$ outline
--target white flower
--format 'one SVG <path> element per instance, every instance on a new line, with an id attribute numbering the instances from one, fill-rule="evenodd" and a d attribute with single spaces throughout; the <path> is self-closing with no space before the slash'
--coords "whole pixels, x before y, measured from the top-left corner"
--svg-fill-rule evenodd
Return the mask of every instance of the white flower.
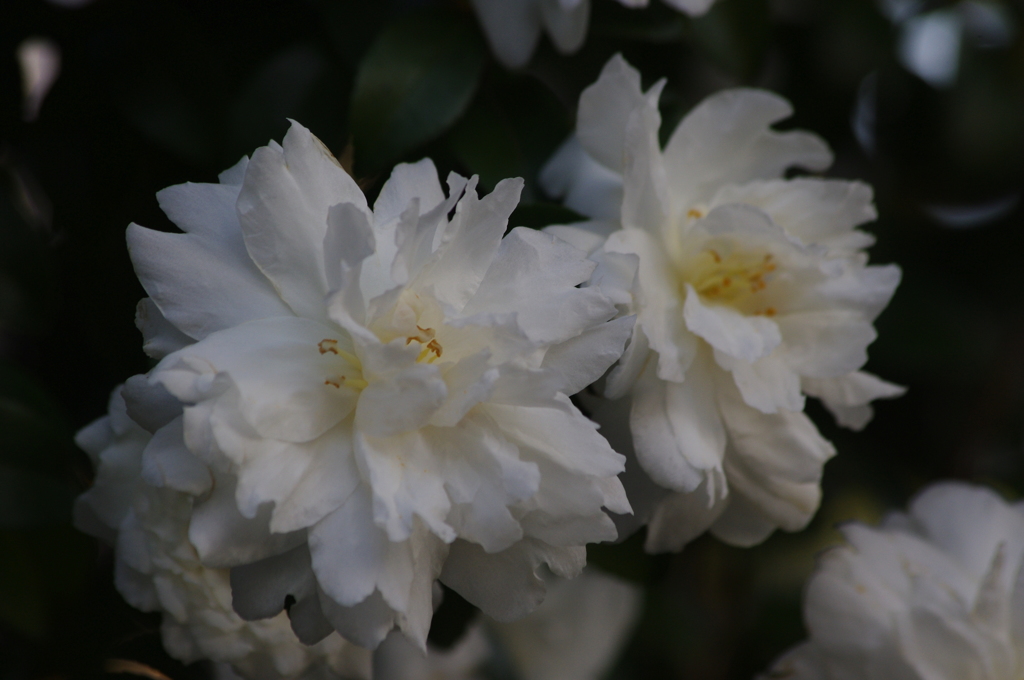
<path id="1" fill-rule="evenodd" d="M 804 616 L 811 638 L 783 655 L 768 676 L 798 680 L 864 679 L 869 680 L 1016 680 L 1024 676 L 1024 514 L 989 489 L 956 481 L 933 484 L 911 502 L 908 514 L 893 513 L 877 529 L 853 522 L 841 528 L 849 544 L 823 553 L 805 593 Z"/>
<path id="2" fill-rule="evenodd" d="M 560 52 L 570 54 L 578 50 L 583 44 L 588 26 L 590 11 L 590 0 L 471 0 L 493 51 L 500 62 L 510 68 L 518 68 L 526 65 L 534 51 L 543 29 Z M 716 0 L 663 0 L 669 5 L 692 16 L 703 15 Z M 645 7 L 650 0 L 618 0 L 622 5 L 632 8 Z"/>
<path id="3" fill-rule="evenodd" d="M 204 568 L 186 535 L 193 497 L 171 489 L 153 487 L 143 480 L 143 452 L 153 437 L 128 417 L 119 387 L 111 398 L 108 415 L 85 427 L 75 439 L 89 454 L 96 469 L 96 483 L 76 501 L 76 526 L 115 545 L 115 585 L 128 602 L 141 610 L 162 612 L 162 638 L 168 653 L 186 663 L 202 659 L 229 664 L 243 677 L 270 680 L 277 678 L 370 678 L 370 652 L 346 642 L 335 633 L 311 647 L 301 643 L 292 631 L 286 613 L 258 622 L 243 621 L 232 609 L 228 570 Z"/>
<path id="4" fill-rule="evenodd" d="M 863 250 L 873 239 L 855 227 L 875 217 L 870 187 L 857 182 L 808 178 L 782 179 L 788 167 L 824 169 L 832 158 L 823 140 L 805 132 L 776 132 L 768 126 L 792 113 L 787 101 L 765 91 L 741 89 L 724 91 L 707 98 L 683 119 L 662 151 L 658 143 L 658 99 L 663 82 L 641 93 L 639 73 L 617 55 L 607 64 L 598 81 L 581 94 L 576 135 L 558 152 L 541 174 L 545 188 L 596 221 L 548 230 L 590 251 L 599 265 L 590 283 L 611 295 L 626 313 L 637 315 L 635 333 L 620 363 L 607 378 L 607 397 L 630 396 L 630 424 L 636 456 L 646 475 L 670 494 L 655 505 L 648 531 L 647 550 L 676 550 L 708 528 L 723 541 L 743 546 L 761 542 L 777 527 L 792 531 L 804 527 L 818 506 L 822 465 L 835 452 L 803 412 L 805 394 L 820 397 L 842 424 L 859 429 L 871 418 L 870 400 L 898 395 L 902 390 L 860 370 L 875 334 L 872 322 L 889 300 L 901 276 L 897 266 L 867 266 Z"/>
<path id="5" fill-rule="evenodd" d="M 633 629 L 640 612 L 642 590 L 637 586 L 588 567 L 582 575 L 572 580 L 548 577 L 549 591 L 544 602 L 532 613 L 518 621 L 502 623 L 483 617 L 472 624 L 459 642 L 446 652 L 430 648 L 426 654 L 415 648 L 404 636 L 393 634 L 374 653 L 374 680 L 473 680 L 484 676 L 482 672 L 487 664 L 509 664 L 514 671 L 513 676 L 522 680 L 595 680 L 605 675 L 611 663 L 615 661 Z"/>
<path id="6" fill-rule="evenodd" d="M 159 203 L 185 234 L 168 234 L 131 225 L 127 240 L 136 270 L 151 298 L 141 303 L 139 321 L 150 353 L 163 358 L 147 379 L 128 382 L 129 409 L 156 434 L 151 460 L 158 482 L 196 496 L 188 533 L 204 565 L 233 569 L 234 606 L 246 619 L 273 616 L 291 599 L 291 621 L 300 639 L 313 643 L 333 629 L 362 646 L 375 647 L 395 625 L 423 648 L 432 613 L 432 591 L 437 578 L 499 620 L 522 617 L 542 599 L 545 587 L 536 573 L 545 563 L 559 575 L 576 575 L 585 563 L 585 543 L 615 538 L 615 527 L 602 509 L 630 512 L 618 475 L 624 462 L 566 397 L 585 387 L 617 359 L 631 331 L 632 318 L 612 321 L 616 307 L 599 290 L 577 288 L 595 268 L 585 253 L 549 235 L 518 227 L 502 238 L 523 182 L 505 179 L 484 199 L 477 198 L 475 181 L 451 175 L 446 198 L 430 160 L 397 167 L 371 210 L 356 184 L 309 131 L 294 123 L 281 145 L 266 146 L 222 176 L 220 184 L 186 184 L 161 191 Z"/>

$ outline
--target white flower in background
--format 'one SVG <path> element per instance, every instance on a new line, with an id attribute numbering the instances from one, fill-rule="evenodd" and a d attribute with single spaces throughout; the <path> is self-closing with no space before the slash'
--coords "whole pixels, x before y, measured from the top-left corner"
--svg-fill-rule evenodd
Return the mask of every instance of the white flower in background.
<path id="1" fill-rule="evenodd" d="M 429 648 L 426 655 L 414 646 L 403 636 L 392 633 L 374 654 L 374 680 L 475 680 L 482 677 L 486 666 L 510 665 L 511 675 L 519 680 L 596 680 L 604 675 L 619 655 L 640 614 L 642 588 L 589 567 L 582 575 L 572 580 L 548 577 L 549 592 L 544 602 L 531 614 L 517 621 L 504 623 L 485 617 L 471 624 L 461 640 L 449 650 L 442 651 Z"/>
<path id="2" fill-rule="evenodd" d="M 641 93 L 639 73 L 617 55 L 607 64 L 598 81 L 581 94 L 576 135 L 559 150 L 541 174 L 545 189 L 595 221 L 548 230 L 588 251 L 599 264 L 591 282 L 637 318 L 633 337 L 619 365 L 607 376 L 606 397 L 632 396 L 613 407 L 627 409 L 638 464 L 657 486 L 671 493 L 654 504 L 646 544 L 649 551 L 677 550 L 708 528 L 723 541 L 743 546 L 759 543 L 778 527 L 792 531 L 804 527 L 819 505 L 821 468 L 834 451 L 803 412 L 805 393 L 821 398 L 842 424 L 859 430 L 871 417 L 870 400 L 899 395 L 903 390 L 859 370 L 876 335 L 872 323 L 892 295 L 901 275 L 897 266 L 867 266 L 864 249 L 873 239 L 855 227 L 875 217 L 871 189 L 863 183 L 809 178 L 782 179 L 788 167 L 823 169 L 831 163 L 831 152 L 819 137 L 803 132 L 775 132 L 769 125 L 791 114 L 789 103 L 771 93 L 743 88 L 710 95 L 683 119 L 662 151 L 658 143 L 660 83 Z M 635 506 L 651 501 L 630 495 Z M 609 407 L 594 415 L 603 423 Z"/>
<path id="3" fill-rule="evenodd" d="M 805 592 L 804 618 L 811 637 L 778 660 L 767 677 L 800 680 L 963 680 L 1016 680 L 1024 676 L 1024 515 L 989 489 L 960 482 L 943 482 L 932 485 L 913 500 L 908 513 L 893 513 L 877 529 L 856 522 L 841 527 L 848 544 L 823 553 Z"/>
<path id="4" fill-rule="evenodd" d="M 632 319 L 616 319 L 616 307 L 597 288 L 577 288 L 595 268 L 585 253 L 547 234 L 518 227 L 502 237 L 523 183 L 507 179 L 481 200 L 475 182 L 452 174 L 446 199 L 431 161 L 397 166 L 371 211 L 360 189 L 310 131 L 294 123 L 281 145 L 272 143 L 221 176 L 221 183 L 176 185 L 158 194 L 161 206 L 185 234 L 163 233 L 132 225 L 127 236 L 135 268 L 150 297 L 140 305 L 139 321 L 149 353 L 164 357 L 146 379 L 130 381 L 125 393 L 134 418 L 156 434 L 150 456 L 155 481 L 196 496 L 188 533 L 206 567 L 231 567 L 235 610 L 251 620 L 276 615 L 289 600 L 291 622 L 300 639 L 314 643 L 334 628 L 359 645 L 375 647 L 396 625 L 423 649 L 432 614 L 436 578 L 497 619 L 521 618 L 543 598 L 542 565 L 563 576 L 576 575 L 585 563 L 585 543 L 615 538 L 615 527 L 603 510 L 630 512 L 618 475 L 624 462 L 567 398 L 600 376 L 617 359 L 631 331 Z"/>
<path id="5" fill-rule="evenodd" d="M 556 49 L 565 54 L 570 54 L 578 50 L 583 44 L 588 27 L 590 11 L 590 0 L 471 0 L 493 51 L 500 62 L 511 69 L 525 66 L 534 52 L 542 31 L 547 33 Z M 691 16 L 700 16 L 708 10 L 715 0 L 664 0 L 668 5 Z M 649 0 L 617 0 L 624 6 L 635 8 L 647 6 Z"/>
<path id="6" fill-rule="evenodd" d="M 311 647 L 301 643 L 292 631 L 286 614 L 254 623 L 242 620 L 232 609 L 228 570 L 204 568 L 186 535 L 193 497 L 171 489 L 154 487 L 144 482 L 143 453 L 153 437 L 128 417 L 119 387 L 112 396 L 108 415 L 81 430 L 75 440 L 90 456 L 96 470 L 96 484 L 76 501 L 76 526 L 116 546 L 115 585 L 129 603 L 144 611 L 156 611 L 162 614 L 161 634 L 168 654 L 186 663 L 202 659 L 230 665 L 243 677 L 264 680 L 291 678 L 370 678 L 370 653 L 333 634 Z"/>

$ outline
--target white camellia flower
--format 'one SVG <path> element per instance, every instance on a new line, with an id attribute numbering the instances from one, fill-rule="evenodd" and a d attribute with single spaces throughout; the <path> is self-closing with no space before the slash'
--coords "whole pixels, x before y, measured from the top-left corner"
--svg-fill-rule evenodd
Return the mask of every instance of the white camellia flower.
<path id="1" fill-rule="evenodd" d="M 310 131 L 294 123 L 281 145 L 272 143 L 221 176 L 221 183 L 177 185 L 158 194 L 161 206 L 185 234 L 163 233 L 132 225 L 127 236 L 134 266 L 150 297 L 141 303 L 139 321 L 149 353 L 162 359 L 146 378 L 129 381 L 125 393 L 132 416 L 156 434 L 144 460 L 156 482 L 195 496 L 188 536 L 206 567 L 230 568 L 235 609 L 248 620 L 274 616 L 287 604 L 293 627 L 302 641 L 315 642 L 334 629 L 361 646 L 374 647 L 397 625 L 422 649 L 430 625 L 437 578 L 496 619 L 523 617 L 544 597 L 543 564 L 562 576 L 576 576 L 585 562 L 585 543 L 616 538 L 615 526 L 603 510 L 630 512 L 618 475 L 624 462 L 567 398 L 597 378 L 619 357 L 632 328 L 632 318 L 615 318 L 616 306 L 596 288 L 577 288 L 595 269 L 584 252 L 550 235 L 518 227 L 502 238 L 523 181 L 505 179 L 486 198 L 477 198 L 474 179 L 449 176 L 446 198 L 430 160 L 396 167 L 371 211 L 360 189 Z"/>
<path id="2" fill-rule="evenodd" d="M 527 64 L 535 49 L 543 29 L 561 53 L 570 54 L 578 50 L 583 44 L 588 27 L 590 11 L 590 0 L 471 0 L 492 49 L 498 60 L 508 68 L 518 68 Z M 691 16 L 703 15 L 716 0 L 664 0 L 665 3 Z M 646 7 L 650 0 L 618 0 L 622 5 L 632 8 Z"/>
<path id="3" fill-rule="evenodd" d="M 804 615 L 811 638 L 788 652 L 775 663 L 767 677 L 797 680 L 1017 680 L 1024 676 L 1024 513 L 986 488 L 953 481 L 934 484 L 912 500 L 908 514 L 894 513 L 878 529 L 854 522 L 841 528 L 849 544 L 823 553 L 805 592 Z"/>
<path id="4" fill-rule="evenodd" d="M 572 580 L 548 577 L 549 592 L 544 602 L 532 613 L 517 621 L 504 623 L 483 617 L 472 624 L 463 636 L 450 650 L 442 651 L 429 648 L 425 655 L 403 636 L 393 633 L 374 653 L 374 680 L 475 680 L 487 676 L 482 672 L 487 664 L 509 665 L 512 677 L 522 680 L 594 680 L 604 676 L 621 651 L 639 616 L 642 597 L 642 588 L 589 567 L 582 575 Z"/>
<path id="5" fill-rule="evenodd" d="M 680 122 L 663 151 L 658 144 L 660 82 L 643 94 L 639 73 L 617 55 L 606 65 L 598 81 L 581 94 L 576 134 L 547 164 L 541 178 L 546 189 L 594 221 L 548 230 L 588 251 L 598 264 L 591 282 L 637 318 L 634 334 L 619 365 L 608 375 L 605 395 L 615 400 L 628 394 L 632 399 L 594 408 L 598 422 L 623 420 L 610 411 L 628 409 L 634 452 L 642 470 L 666 496 L 655 499 L 650 488 L 630 497 L 634 505 L 652 505 L 646 548 L 651 551 L 677 550 L 707 529 L 729 544 L 747 546 L 763 541 L 776 527 L 794 531 L 805 526 L 819 505 L 822 465 L 835 452 L 803 412 L 805 394 L 819 397 L 843 425 L 860 428 L 871 418 L 870 400 L 899 395 L 902 389 L 859 370 L 866 360 L 866 346 L 875 339 L 873 320 L 889 301 L 901 276 L 897 266 L 867 266 L 864 249 L 873 239 L 855 227 L 875 217 L 871 188 L 861 183 L 811 178 L 782 179 L 788 167 L 823 169 L 831 163 L 831 153 L 821 138 L 801 131 L 776 132 L 769 125 L 791 114 L 789 103 L 770 92 L 746 89 L 725 90 L 706 99 Z"/>
<path id="6" fill-rule="evenodd" d="M 153 437 L 128 417 L 119 387 L 111 398 L 108 415 L 85 427 L 75 439 L 90 456 L 96 470 L 96 484 L 78 499 L 75 509 L 76 526 L 116 546 L 115 585 L 128 602 L 141 610 L 162 612 L 161 634 L 167 653 L 186 663 L 206 659 L 231 666 L 240 676 L 261 680 L 303 678 L 307 680 L 370 679 L 370 653 L 334 634 L 312 646 L 304 645 L 295 637 L 286 614 L 254 623 L 242 620 L 232 609 L 228 570 L 204 568 L 187 536 L 192 497 L 175 490 L 155 487 L 144 482 L 143 453 Z"/>

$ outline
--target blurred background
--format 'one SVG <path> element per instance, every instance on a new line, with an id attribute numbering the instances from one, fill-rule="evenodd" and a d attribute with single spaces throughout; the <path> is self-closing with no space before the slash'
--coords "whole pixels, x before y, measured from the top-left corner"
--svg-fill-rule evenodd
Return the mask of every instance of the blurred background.
<path id="1" fill-rule="evenodd" d="M 867 370 L 910 388 L 902 399 L 877 403 L 875 420 L 861 434 L 839 430 L 815 402 L 807 409 L 840 454 L 825 467 L 823 507 L 805 532 L 775 535 L 757 549 L 739 550 L 702 537 L 678 555 L 648 558 L 637 535 L 620 547 L 592 547 L 590 561 L 648 588 L 643 619 L 608 678 L 748 679 L 803 636 L 799 595 L 819 550 L 838 541 L 835 523 L 852 519 L 874 522 L 932 480 L 953 477 L 991 484 L 1011 499 L 1024 493 L 1024 6 L 1019 0 L 720 0 L 707 15 L 693 21 L 655 0 L 644 10 L 628 10 L 612 0 L 593 0 L 587 42 L 575 56 L 560 55 L 544 37 L 528 66 L 511 72 L 494 60 L 468 2 L 456 0 L 1 0 L 0 5 L 0 680 L 57 680 L 103 676 L 108 659 L 132 659 L 175 680 L 209 678 L 209 667 L 175 662 L 160 649 L 158 617 L 133 611 L 112 589 L 111 552 L 70 527 L 70 501 L 90 484 L 92 470 L 71 439 L 76 430 L 104 413 L 111 388 L 149 367 L 132 319 L 142 293 L 123 245 L 128 223 L 174 231 L 157 207 L 155 191 L 185 181 L 206 182 L 268 140 L 281 138 L 291 117 L 311 128 L 351 170 L 372 200 L 394 163 L 432 156 L 441 172 L 478 173 L 486 191 L 503 177 L 524 176 L 527 185 L 512 224 L 538 227 L 575 218 L 539 190 L 536 172 L 572 129 L 577 97 L 618 51 L 643 72 L 645 87 L 662 77 L 669 81 L 661 100 L 665 138 L 688 108 L 712 91 L 738 84 L 770 88 L 792 100 L 797 114 L 782 125 L 817 131 L 837 152 L 830 175 L 873 183 L 881 218 L 867 228 L 878 237 L 871 261 L 901 265 L 904 281 L 880 321 Z M 452 598 L 439 610 L 430 639 L 450 645 L 473 612 Z"/>

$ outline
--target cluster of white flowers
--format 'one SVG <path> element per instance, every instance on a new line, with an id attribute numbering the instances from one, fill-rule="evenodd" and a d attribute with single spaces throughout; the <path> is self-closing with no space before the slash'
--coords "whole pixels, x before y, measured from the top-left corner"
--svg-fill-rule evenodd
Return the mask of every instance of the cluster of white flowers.
<path id="1" fill-rule="evenodd" d="M 803 412 L 806 394 L 820 399 L 841 424 L 858 430 L 872 418 L 871 400 L 899 395 L 903 389 L 862 371 L 876 318 L 899 284 L 899 268 L 866 264 L 871 237 L 856 227 L 874 218 L 871 188 L 859 182 L 784 176 L 788 169 L 824 170 L 832 161 L 827 145 L 813 134 L 769 127 L 791 113 L 785 100 L 761 90 L 728 90 L 707 98 L 678 125 L 663 150 L 658 142 L 660 83 L 643 93 L 638 72 L 616 56 L 580 100 L 577 130 L 541 173 L 544 187 L 591 221 L 506 232 L 524 182 L 509 178 L 480 198 L 476 179 L 450 174 L 444 190 L 431 160 L 397 166 L 373 205 L 320 141 L 300 125 L 221 175 L 219 183 L 174 185 L 157 198 L 181 234 L 129 226 L 129 253 L 148 296 L 139 305 L 137 321 L 155 367 L 114 392 L 109 414 L 78 434 L 97 467 L 96 483 L 76 505 L 78 526 L 116 545 L 116 585 L 133 606 L 162 613 L 167 651 L 184 660 L 212 659 L 249 678 L 473 678 L 498 643 L 524 679 L 595 678 L 614 656 L 638 610 L 637 590 L 589 571 L 581 577 L 588 543 L 615 541 L 645 523 L 649 552 L 678 550 L 706 529 L 735 546 L 758 544 L 778 528 L 793 531 L 804 527 L 818 507 L 823 464 L 835 451 Z M 983 593 L 961 589 L 969 616 L 1005 617 L 995 600 L 1013 591 L 1021 549 L 996 541 L 976 577 Z M 490 616 L 450 651 L 425 654 L 431 619 L 442 595 L 442 583 Z M 530 20 L 572 10 L 587 15 L 586 2 L 528 3 Z M 816 650 L 783 662 L 805 666 L 826 657 Z M 511 10 L 478 0 L 481 17 Z M 569 399 L 576 394 L 603 430 Z M 710 3 L 673 3 L 697 12 Z M 812 642 L 832 638 L 812 626 Z M 932 511 L 911 514 L 924 527 Z"/>
<path id="2" fill-rule="evenodd" d="M 806 589 L 804 615 L 811 639 L 788 652 L 775 663 L 768 677 L 798 680 L 836 680 L 850 678 L 869 680 L 1015 680 L 1024 676 L 1024 512 L 988 489 L 959 482 L 945 482 L 931 486 L 910 502 L 909 513 L 891 513 L 877 529 L 854 522 L 841 528 L 849 545 L 836 548 L 824 554 Z"/>
<path id="3" fill-rule="evenodd" d="M 624 437 L 620 447 L 632 446 L 646 479 L 632 485 L 643 498 L 632 498 L 639 520 L 648 521 L 647 549 L 654 552 L 676 550 L 709 528 L 722 540 L 741 547 L 760 543 L 778 527 L 792 531 L 804 528 L 819 504 L 822 467 L 835 451 L 803 413 L 805 394 L 819 397 L 842 425 L 859 429 L 871 418 L 870 400 L 900 395 L 903 390 L 862 371 L 867 345 L 876 338 L 872 323 L 891 298 L 901 276 L 897 266 L 868 266 L 864 249 L 873 238 L 855 227 L 875 217 L 871 189 L 863 183 L 813 178 L 783 179 L 787 168 L 825 169 L 833 158 L 824 140 L 803 131 L 776 132 L 769 125 L 790 115 L 789 103 L 765 90 L 729 89 L 705 99 L 680 122 L 662 151 L 658 143 L 660 120 L 657 105 L 663 81 L 642 93 L 639 73 L 617 55 L 580 99 L 576 134 L 553 156 L 540 177 L 546 188 L 593 221 L 547 230 L 588 251 L 598 266 L 590 283 L 617 301 L 623 315 L 637 315 L 634 332 L 622 360 L 607 377 L 604 395 L 622 402 L 596 404 L 593 415 L 611 430 L 628 415 L 632 438 Z"/>

